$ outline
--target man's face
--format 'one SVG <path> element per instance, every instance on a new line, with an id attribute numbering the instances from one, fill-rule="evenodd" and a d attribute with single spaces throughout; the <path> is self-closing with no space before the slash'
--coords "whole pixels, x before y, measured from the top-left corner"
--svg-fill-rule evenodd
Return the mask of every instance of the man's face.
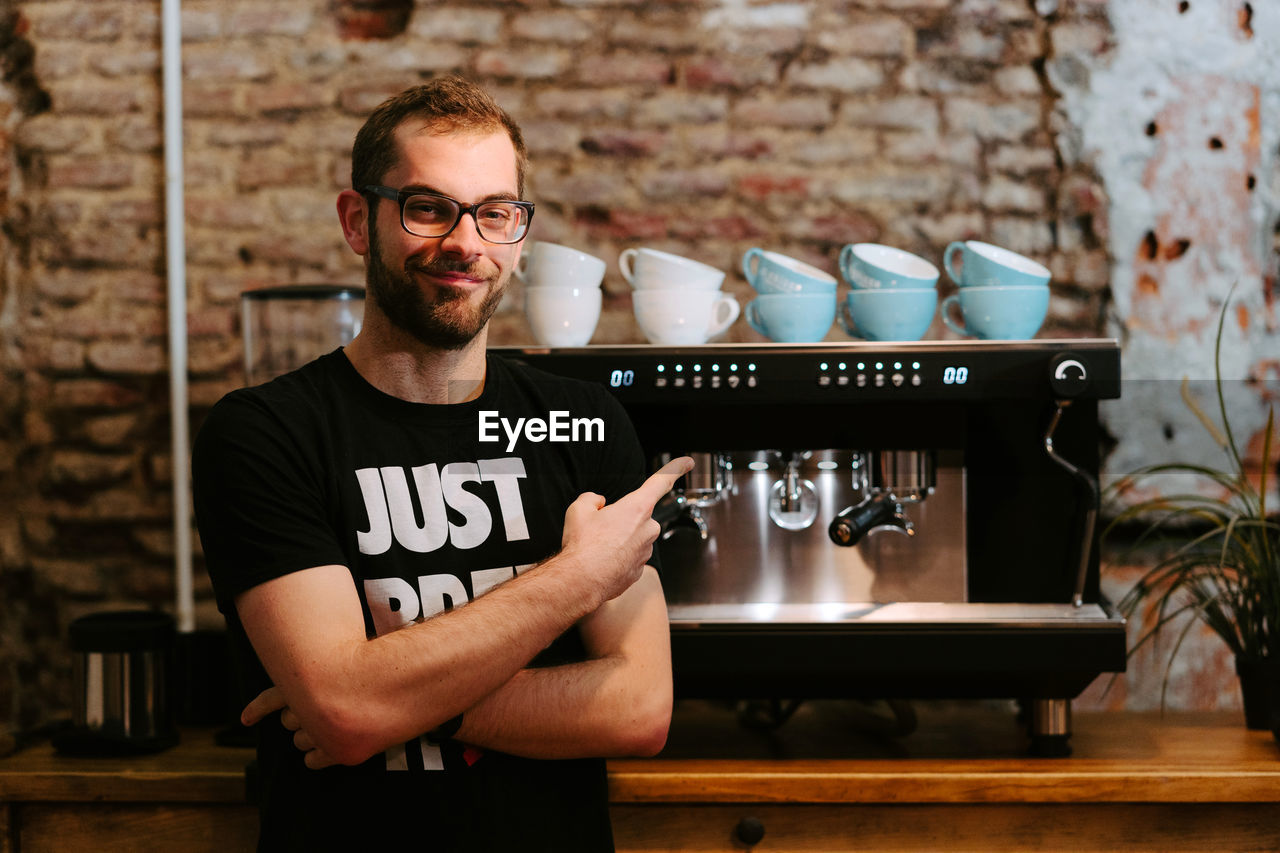
<path id="1" fill-rule="evenodd" d="M 495 311 L 520 253 L 520 244 L 499 245 L 481 239 L 473 217 L 465 214 L 450 234 L 429 239 L 410 234 L 401 227 L 399 206 L 393 201 L 378 198 L 371 208 L 367 281 L 370 296 L 390 322 L 430 348 L 458 350 L 477 336 Z M 518 188 L 514 147 L 505 132 L 432 134 L 410 120 L 396 130 L 400 161 L 384 176 L 383 183 L 389 187 L 422 189 L 448 196 L 466 205 L 483 200 L 515 199 Z"/>

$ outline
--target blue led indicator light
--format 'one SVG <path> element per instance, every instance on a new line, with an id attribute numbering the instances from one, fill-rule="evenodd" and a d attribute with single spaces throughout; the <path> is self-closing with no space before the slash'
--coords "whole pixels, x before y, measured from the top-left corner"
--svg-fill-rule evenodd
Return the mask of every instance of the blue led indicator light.
<path id="1" fill-rule="evenodd" d="M 682 372 L 683 368 L 684 367 L 680 364 L 676 364 L 678 365 L 675 365 L 675 371 L 678 372 Z"/>
<path id="2" fill-rule="evenodd" d="M 820 364 L 820 370 L 825 371 L 828 369 L 828 364 L 827 362 L 823 362 L 821 363 Z"/>
<path id="3" fill-rule="evenodd" d="M 719 368 L 719 367 L 718 363 L 713 363 L 711 367 L 712 372 L 718 372 Z"/>
<path id="4" fill-rule="evenodd" d="M 658 364 L 656 370 L 657 368 L 657 372 L 661 373 L 665 371 L 665 366 L 661 364 Z"/>
<path id="5" fill-rule="evenodd" d="M 842 371 L 846 370 L 846 363 L 841 361 L 838 365 L 838 370 Z"/>
<path id="6" fill-rule="evenodd" d="M 738 369 L 738 364 L 734 363 L 730 365 L 730 371 L 736 372 Z"/>
<path id="7" fill-rule="evenodd" d="M 756 366 L 754 363 L 750 363 L 749 365 L 748 363 L 748 370 L 752 372 L 756 371 Z"/>

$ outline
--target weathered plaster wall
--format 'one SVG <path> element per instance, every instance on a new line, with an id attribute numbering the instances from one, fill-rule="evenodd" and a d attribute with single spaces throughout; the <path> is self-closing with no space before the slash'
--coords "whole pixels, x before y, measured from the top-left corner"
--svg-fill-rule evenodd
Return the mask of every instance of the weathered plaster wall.
<path id="1" fill-rule="evenodd" d="M 1057 49 L 1048 67 L 1066 121 L 1058 139 L 1065 161 L 1091 163 L 1105 185 L 1110 202 L 1111 306 L 1108 325 L 1124 344 L 1125 398 L 1106 411 L 1118 444 L 1108 466 L 1117 475 L 1141 464 L 1178 458 L 1222 464 L 1227 461 L 1179 397 L 1181 378 L 1193 379 L 1197 396 L 1216 414 L 1212 393 L 1214 339 L 1220 310 L 1235 284 L 1222 343 L 1222 374 L 1230 382 L 1231 418 L 1237 441 L 1259 460 L 1267 412 L 1280 385 L 1280 330 L 1276 310 L 1277 253 L 1275 243 L 1280 206 L 1280 13 L 1277 4 L 1236 0 L 1114 0 L 1107 5 L 1114 45 L 1101 54 L 1054 31 Z"/>
<path id="2" fill-rule="evenodd" d="M 1180 397 L 1181 379 L 1213 420 L 1219 420 L 1213 384 L 1213 356 L 1219 313 L 1235 285 L 1223 332 L 1221 364 L 1228 411 L 1236 442 L 1257 477 L 1268 410 L 1280 396 L 1280 331 L 1276 311 L 1277 254 L 1276 239 L 1280 197 L 1280 5 L 1236 0 L 1113 0 L 1105 5 L 1112 35 L 1105 50 L 1061 27 L 1050 30 L 1055 44 L 1047 75 L 1060 94 L 1058 145 L 1065 163 L 1091 166 L 1106 191 L 1111 294 L 1107 330 L 1123 342 L 1125 380 L 1122 400 L 1105 405 L 1104 418 L 1117 443 L 1106 464 L 1109 481 L 1142 465 L 1176 460 L 1226 467 L 1229 458 Z M 1234 707 L 1238 699 L 1234 663 L 1222 642 L 1197 624 L 1166 672 L 1181 623 L 1130 661 L 1129 674 L 1104 695 L 1102 683 L 1094 686 L 1083 703 L 1112 707 Z M 1104 574 L 1104 589 L 1116 599 L 1138 578 L 1142 567 L 1111 563 Z M 1168 477 L 1142 492 L 1142 496 L 1208 488 L 1196 478 Z M 1135 643 L 1146 627 L 1135 620 L 1129 634 Z"/>

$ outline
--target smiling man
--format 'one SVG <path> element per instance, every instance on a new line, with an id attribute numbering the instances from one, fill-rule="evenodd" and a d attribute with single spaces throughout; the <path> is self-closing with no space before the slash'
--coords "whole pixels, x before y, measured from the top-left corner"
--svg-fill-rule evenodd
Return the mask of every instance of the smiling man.
<path id="1" fill-rule="evenodd" d="M 522 199 L 526 152 L 519 129 L 482 89 L 452 76 L 408 90 L 379 106 L 358 133 L 353 149 L 352 188 L 339 194 L 337 208 L 346 243 L 365 260 L 368 294 L 362 331 L 351 344 L 266 384 L 231 393 L 214 407 L 196 442 L 193 466 L 197 521 L 215 593 L 237 647 L 249 702 L 241 718 L 259 728 L 263 850 L 347 850 L 402 845 L 425 851 L 612 850 L 603 756 L 653 754 L 664 744 L 672 704 L 666 608 L 650 555 L 658 529 L 652 506 L 692 464 L 682 458 L 645 480 L 643 455 L 623 410 L 603 388 L 534 371 L 486 353 L 487 329 L 527 235 L 535 207 Z M 481 413 L 529 419 L 557 410 L 603 421 L 603 440 L 496 444 L 478 441 Z"/>

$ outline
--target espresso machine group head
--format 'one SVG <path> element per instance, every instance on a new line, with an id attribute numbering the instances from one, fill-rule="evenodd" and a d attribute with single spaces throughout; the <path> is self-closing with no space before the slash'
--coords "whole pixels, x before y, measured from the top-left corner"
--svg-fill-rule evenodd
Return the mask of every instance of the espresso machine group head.
<path id="1" fill-rule="evenodd" d="M 865 452 L 862 467 L 864 474 L 859 486 L 865 496 L 862 501 L 839 512 L 832 521 L 828 530 L 831 539 L 835 544 L 848 547 L 856 545 L 864 535 L 881 531 L 894 531 L 910 536 L 915 534 L 914 525 L 903 509 L 903 503 L 919 503 L 934 491 L 935 483 L 935 453 L 931 450 L 878 450 Z"/>
<path id="2" fill-rule="evenodd" d="M 1029 704 L 1034 748 L 1048 754 L 1067 751 L 1070 701 L 1101 673 L 1125 670 L 1125 624 L 1100 597 L 1097 544 L 1098 400 L 1119 397 L 1119 348 L 1112 340 L 1038 340 L 1034 341 L 650 346 L 499 350 L 539 369 L 605 384 L 626 409 L 653 464 L 675 455 L 693 454 L 696 466 L 654 510 L 664 529 L 658 545 L 670 621 L 676 696 L 746 699 L 851 698 L 878 699 L 1013 698 Z"/>

